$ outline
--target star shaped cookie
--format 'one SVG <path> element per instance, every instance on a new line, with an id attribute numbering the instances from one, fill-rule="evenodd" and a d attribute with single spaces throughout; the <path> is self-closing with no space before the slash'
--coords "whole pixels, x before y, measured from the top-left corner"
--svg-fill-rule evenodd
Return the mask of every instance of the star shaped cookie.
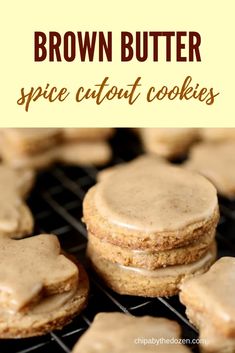
<path id="1" fill-rule="evenodd" d="M 7 236 L 0 236 L 0 306 L 6 307 L 13 311 L 19 311 L 36 301 L 43 295 L 44 296 L 65 292 L 70 290 L 78 280 L 78 268 L 74 263 L 61 254 L 60 244 L 56 236 L 48 234 L 42 234 L 37 236 L 18 240 L 12 239 Z"/>

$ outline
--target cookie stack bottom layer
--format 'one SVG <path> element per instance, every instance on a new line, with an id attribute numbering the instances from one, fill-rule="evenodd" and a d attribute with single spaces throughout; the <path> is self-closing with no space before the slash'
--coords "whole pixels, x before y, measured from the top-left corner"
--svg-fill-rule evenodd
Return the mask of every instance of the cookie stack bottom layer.
<path id="1" fill-rule="evenodd" d="M 166 265 L 150 270 L 146 268 L 148 266 L 137 267 L 126 265 L 106 259 L 110 257 L 101 255 L 99 251 L 93 244 L 93 240 L 94 236 L 90 236 L 91 241 L 88 242 L 87 253 L 92 265 L 95 270 L 108 286 L 118 293 L 124 294 L 150 297 L 163 296 L 171 296 L 177 294 L 179 291 L 179 287 L 183 280 L 197 274 L 203 273 L 209 269 L 216 257 L 216 244 L 214 240 L 202 254 L 200 258 L 193 262 L 188 263 L 186 261 L 176 265 Z M 174 249 L 170 251 L 174 253 Z"/>

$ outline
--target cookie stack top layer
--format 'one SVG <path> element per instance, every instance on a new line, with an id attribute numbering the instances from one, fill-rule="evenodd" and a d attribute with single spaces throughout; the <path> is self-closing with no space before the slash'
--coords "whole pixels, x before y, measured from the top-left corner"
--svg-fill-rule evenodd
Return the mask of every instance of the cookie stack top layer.
<path id="1" fill-rule="evenodd" d="M 197 239 L 207 227 L 218 220 L 218 204 L 216 191 L 213 185 L 203 177 L 194 173 L 173 166 L 149 156 L 144 156 L 119 168 L 108 177 L 104 179 L 89 191 L 84 202 L 84 218 L 89 231 L 97 236 L 103 237 L 107 236 L 110 242 L 122 244 L 131 247 L 132 239 L 136 248 L 145 248 L 149 246 L 162 250 L 186 243 L 190 240 Z"/>
<path id="2" fill-rule="evenodd" d="M 151 157 L 145 157 L 134 163 L 130 164 L 100 184 L 96 194 L 95 202 L 102 216 L 107 219 L 112 223 L 125 228 L 147 232 L 154 232 L 173 231 L 208 218 L 214 213 L 217 206 L 217 201 L 216 192 L 213 186 L 205 179 L 195 174 L 186 172 L 180 168 L 174 167 L 164 163 L 155 163 Z"/>

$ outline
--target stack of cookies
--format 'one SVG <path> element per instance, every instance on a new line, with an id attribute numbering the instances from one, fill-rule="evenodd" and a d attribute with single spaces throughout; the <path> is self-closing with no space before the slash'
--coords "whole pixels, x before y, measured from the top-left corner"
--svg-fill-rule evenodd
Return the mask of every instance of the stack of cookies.
<path id="1" fill-rule="evenodd" d="M 113 129 L 107 129 L 83 128 L 78 129 L 38 128 L 24 128 L 22 129 L 13 128 L 9 129 L 0 129 L 0 151 L 3 161 L 15 167 L 24 167 L 36 169 L 44 168 L 56 162 L 60 162 L 75 165 L 88 165 L 93 164 L 98 165 L 102 165 L 108 162 L 111 157 L 111 150 L 107 140 L 113 134 Z"/>
<path id="2" fill-rule="evenodd" d="M 118 293 L 153 297 L 158 296 L 169 296 L 178 293 L 180 283 L 186 278 L 207 271 L 216 258 L 215 231 L 219 216 L 216 190 L 212 184 L 204 177 L 182 168 L 173 166 L 168 163 L 150 156 L 143 156 L 134 161 L 117 167 L 103 174 L 100 182 L 89 190 L 84 200 L 83 213 L 88 232 L 88 244 L 87 253 L 93 267 L 106 283 L 110 287 Z"/>

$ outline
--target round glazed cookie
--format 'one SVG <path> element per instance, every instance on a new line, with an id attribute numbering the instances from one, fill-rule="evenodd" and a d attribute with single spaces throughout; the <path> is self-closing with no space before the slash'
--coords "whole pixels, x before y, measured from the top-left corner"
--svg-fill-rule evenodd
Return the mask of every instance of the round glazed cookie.
<path id="1" fill-rule="evenodd" d="M 127 164 L 89 190 L 84 199 L 83 208 L 84 221 L 89 232 L 101 239 L 122 247 L 133 249 L 146 249 L 162 251 L 171 249 L 189 244 L 199 239 L 204 235 L 215 229 L 219 218 L 216 190 L 212 184 L 204 177 L 179 167 L 172 166 L 166 163 L 160 163 L 153 157 L 145 156 Z"/>
<path id="2" fill-rule="evenodd" d="M 176 294 L 179 292 L 179 288 L 183 281 L 195 275 L 206 272 L 214 262 L 216 257 L 216 244 L 214 242 L 206 253 L 197 261 L 189 264 L 163 267 L 154 271 L 141 268 L 120 265 L 120 264 L 110 262 L 99 256 L 94 252 L 90 252 L 88 247 L 88 255 L 95 270 L 106 284 L 115 291 L 121 294 L 135 295 L 148 297 L 167 296 L 171 296 Z"/>

